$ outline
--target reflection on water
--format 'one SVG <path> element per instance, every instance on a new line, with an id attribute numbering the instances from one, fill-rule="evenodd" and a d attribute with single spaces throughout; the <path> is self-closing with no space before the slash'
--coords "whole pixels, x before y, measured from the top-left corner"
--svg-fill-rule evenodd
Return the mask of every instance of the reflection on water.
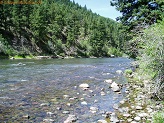
<path id="1" fill-rule="evenodd" d="M 77 122 L 81 123 L 88 122 L 96 122 L 99 118 L 103 119 L 101 113 L 105 111 L 113 111 L 113 104 L 117 103 L 125 96 L 124 89 L 122 89 L 122 93 L 118 94 L 114 92 L 110 89 L 108 84 L 103 81 L 107 79 L 111 79 L 116 82 L 122 84 L 126 83 L 126 78 L 122 75 L 116 74 L 116 70 L 120 70 L 124 71 L 126 68 L 130 67 L 130 60 L 125 58 L 107 58 L 91 59 L 62 59 L 40 60 L 1 60 L 0 63 L 0 121 L 5 122 L 42 122 L 46 119 L 53 119 L 55 123 L 61 123 L 68 117 L 67 113 L 74 114 L 79 118 Z M 89 90 L 83 90 L 78 87 L 81 83 L 86 83 L 90 86 Z M 94 114 L 89 111 L 91 106 L 98 108 L 98 111 Z M 82 100 L 83 101 L 87 102 L 86 106 L 81 104 Z M 105 93 L 104 97 L 101 95 L 102 89 Z M 68 95 L 68 98 L 63 97 L 63 95 Z"/>

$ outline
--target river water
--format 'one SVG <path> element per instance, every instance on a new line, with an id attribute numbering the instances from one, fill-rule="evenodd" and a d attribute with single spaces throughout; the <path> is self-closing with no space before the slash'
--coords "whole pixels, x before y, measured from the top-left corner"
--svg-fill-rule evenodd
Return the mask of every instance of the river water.
<path id="1" fill-rule="evenodd" d="M 67 118 L 69 114 L 75 114 L 78 118 L 78 123 L 90 123 L 95 122 L 100 119 L 104 119 L 101 112 L 110 111 L 110 112 L 114 111 L 113 105 L 116 104 L 126 96 L 124 87 L 121 91 L 121 94 L 114 92 L 109 88 L 109 84 L 104 82 L 106 79 L 111 79 L 117 83 L 126 84 L 126 78 L 122 75 L 116 73 L 116 70 L 120 70 L 124 71 L 125 69 L 130 68 L 130 64 L 131 60 L 126 58 L 98 58 L 94 59 L 86 58 L 81 59 L 61 59 L 39 60 L 0 60 L 0 122 L 15 123 L 21 122 L 24 123 L 42 123 L 52 119 L 54 123 L 63 123 Z M 87 83 L 91 87 L 87 90 L 83 90 L 78 86 L 83 83 Z M 96 113 L 90 112 L 90 107 L 97 107 L 98 109 Z M 101 95 L 102 90 L 106 95 Z M 81 104 L 84 100 L 87 104 Z"/>

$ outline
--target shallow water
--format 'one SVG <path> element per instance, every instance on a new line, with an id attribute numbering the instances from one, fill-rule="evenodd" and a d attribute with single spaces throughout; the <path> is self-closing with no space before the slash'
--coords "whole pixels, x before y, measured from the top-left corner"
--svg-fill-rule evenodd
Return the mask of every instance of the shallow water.
<path id="1" fill-rule="evenodd" d="M 126 83 L 126 78 L 122 75 L 117 74 L 115 70 L 120 70 L 124 71 L 125 69 L 130 68 L 130 64 L 131 60 L 126 58 L 103 58 L 91 59 L 88 58 L 84 59 L 61 59 L 39 60 L 0 60 L 0 122 L 25 122 L 30 123 L 37 122 L 42 122 L 46 119 L 53 119 L 55 123 L 62 123 L 68 116 L 68 114 L 64 114 L 63 111 L 68 111 L 72 114 L 75 114 L 78 118 L 78 123 L 88 123 L 95 122 L 99 119 L 104 119 L 104 117 L 100 114 L 104 111 L 114 111 L 113 105 L 118 103 L 125 95 L 123 87 L 122 92 L 123 93 L 119 94 L 114 92 L 109 88 L 109 84 L 103 81 L 107 79 L 111 79 L 117 83 L 124 84 Z M 86 83 L 90 86 L 89 90 L 85 91 L 78 87 L 82 83 Z M 89 108 L 92 106 L 97 107 L 98 111 L 95 113 L 91 113 Z M 104 97 L 100 94 L 102 87 L 106 94 Z M 82 105 L 81 102 L 86 101 L 88 105 Z M 69 98 L 63 98 L 63 95 L 69 95 Z M 47 113 L 49 112 L 54 114 Z"/>

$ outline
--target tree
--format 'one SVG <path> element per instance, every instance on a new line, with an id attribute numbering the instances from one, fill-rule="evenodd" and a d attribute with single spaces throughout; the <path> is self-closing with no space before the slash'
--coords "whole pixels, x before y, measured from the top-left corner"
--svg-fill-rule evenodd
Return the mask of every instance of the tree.
<path id="1" fill-rule="evenodd" d="M 161 20 L 163 14 L 164 8 L 163 9 L 164 1 L 162 0 L 158 0 L 154 1 L 148 0 L 112 0 L 111 5 L 116 7 L 116 9 L 122 13 L 122 16 L 117 18 L 117 20 L 121 21 L 123 24 L 128 26 L 130 30 L 135 29 L 140 30 L 140 29 L 155 23 L 158 21 L 156 20 Z"/>

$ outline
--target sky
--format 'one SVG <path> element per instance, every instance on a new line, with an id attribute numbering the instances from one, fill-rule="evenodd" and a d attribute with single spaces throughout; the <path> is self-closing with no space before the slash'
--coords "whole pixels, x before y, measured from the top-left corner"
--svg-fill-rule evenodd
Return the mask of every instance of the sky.
<path id="1" fill-rule="evenodd" d="M 91 9 L 92 11 L 93 12 L 105 17 L 110 18 L 114 20 L 116 20 L 117 17 L 122 15 L 121 14 L 121 13 L 116 10 L 115 7 L 110 6 L 110 1 L 112 0 L 74 0 L 76 2 L 74 3 L 77 3 L 83 7 L 86 5 L 87 7 L 87 9 Z M 72 1 L 74 1 L 72 0 L 70 0 Z"/>

